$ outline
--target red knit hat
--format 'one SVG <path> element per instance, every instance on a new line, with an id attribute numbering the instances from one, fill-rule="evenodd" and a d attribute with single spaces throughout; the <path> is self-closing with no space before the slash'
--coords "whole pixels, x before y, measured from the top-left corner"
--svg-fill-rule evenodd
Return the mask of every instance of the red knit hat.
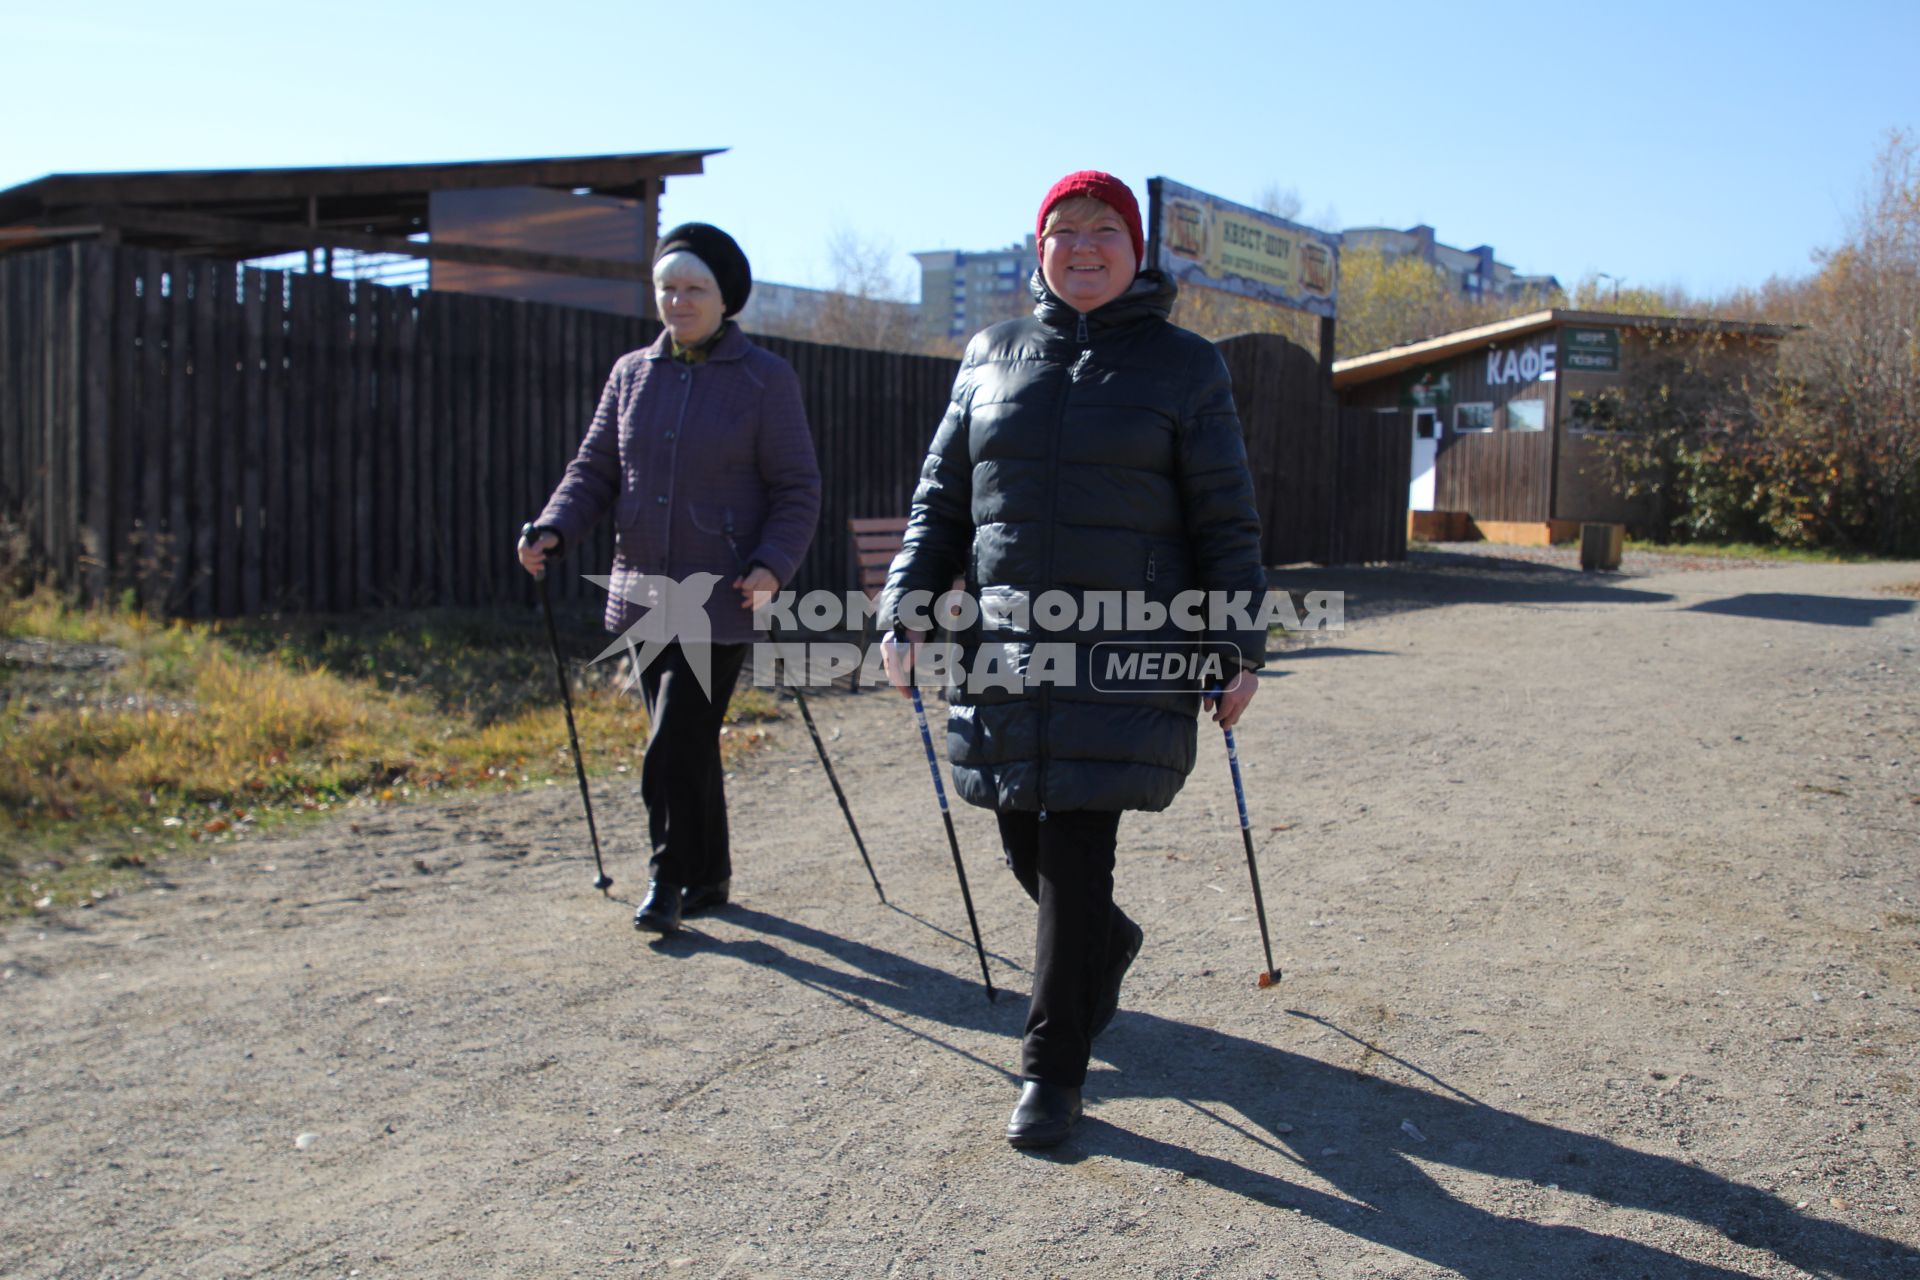
<path id="1" fill-rule="evenodd" d="M 1099 170 L 1084 170 L 1067 175 L 1055 183 L 1047 193 L 1040 208 L 1036 223 L 1036 239 L 1044 239 L 1047 216 L 1054 206 L 1064 200 L 1077 197 L 1090 197 L 1108 204 L 1122 219 L 1130 235 L 1137 262 L 1144 261 L 1145 241 L 1139 207 L 1135 197 L 1126 184 L 1112 175 Z"/>

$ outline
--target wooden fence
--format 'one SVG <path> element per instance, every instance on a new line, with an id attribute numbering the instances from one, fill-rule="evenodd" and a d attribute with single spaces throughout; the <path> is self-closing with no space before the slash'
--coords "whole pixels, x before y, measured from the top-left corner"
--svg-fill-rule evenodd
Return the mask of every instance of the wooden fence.
<path id="1" fill-rule="evenodd" d="M 1247 434 L 1249 461 L 1262 514 L 1265 563 L 1275 565 L 1309 561 L 1327 564 L 1404 560 L 1406 553 L 1406 519 L 1410 456 L 1405 424 L 1393 416 L 1340 408 L 1311 351 L 1273 335 L 1246 335 L 1218 343 L 1233 378 L 1236 402 Z"/>
<path id="2" fill-rule="evenodd" d="M 532 588 L 511 552 L 518 525 L 537 512 L 575 450 L 613 360 L 652 339 L 654 323 L 591 311 L 449 293 L 424 294 L 93 243 L 0 257 L 0 516 L 22 531 L 57 583 L 95 600 L 131 592 L 148 608 L 191 617 L 424 605 L 530 605 Z M 1222 344 L 1235 377 L 1267 525 L 1268 562 L 1397 559 L 1404 552 L 1405 442 L 1362 414 L 1344 426 L 1310 355 L 1278 338 L 1248 336 Z M 956 368 L 955 361 L 756 337 L 797 369 L 826 482 L 821 527 L 795 587 L 848 587 L 847 517 L 903 513 Z M 603 522 L 592 545 L 569 562 L 583 573 L 610 562 L 612 535 Z M 598 594 L 572 572 L 554 577 L 561 600 Z"/>

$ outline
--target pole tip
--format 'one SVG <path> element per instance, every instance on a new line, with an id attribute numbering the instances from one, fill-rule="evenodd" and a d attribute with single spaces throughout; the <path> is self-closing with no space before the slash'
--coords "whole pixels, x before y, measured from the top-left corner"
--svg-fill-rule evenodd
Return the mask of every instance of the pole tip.
<path id="1" fill-rule="evenodd" d="M 1257 984 L 1259 988 L 1265 989 L 1276 985 L 1279 979 L 1279 973 L 1275 971 L 1264 971 L 1258 976 Z"/>
<path id="2" fill-rule="evenodd" d="M 610 889 L 613 883 L 612 878 L 604 873 L 597 875 L 594 881 L 594 888 L 604 893 Z"/>

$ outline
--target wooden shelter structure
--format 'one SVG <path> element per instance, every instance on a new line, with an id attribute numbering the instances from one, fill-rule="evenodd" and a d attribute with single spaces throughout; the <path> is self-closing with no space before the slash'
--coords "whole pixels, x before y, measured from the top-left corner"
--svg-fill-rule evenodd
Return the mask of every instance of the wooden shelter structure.
<path id="1" fill-rule="evenodd" d="M 658 235 L 658 205 L 668 177 L 700 174 L 711 149 L 577 157 L 344 167 L 56 174 L 0 192 L 0 256 L 81 240 L 231 260 L 252 260 L 305 251 L 310 272 L 330 266 L 335 250 L 429 260 L 435 269 L 430 287 L 649 314 L 651 254 Z M 626 288 L 596 300 L 555 290 L 553 281 L 617 282 Z"/>

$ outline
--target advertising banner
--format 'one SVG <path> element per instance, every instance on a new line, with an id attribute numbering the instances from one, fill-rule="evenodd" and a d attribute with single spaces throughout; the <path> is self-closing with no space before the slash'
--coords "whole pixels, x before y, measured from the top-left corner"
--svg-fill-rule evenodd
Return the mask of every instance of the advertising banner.
<path id="1" fill-rule="evenodd" d="M 1152 252 L 1150 262 L 1182 284 L 1209 287 L 1329 317 L 1335 315 L 1339 237 L 1200 192 L 1163 177 L 1149 179 Z"/>

